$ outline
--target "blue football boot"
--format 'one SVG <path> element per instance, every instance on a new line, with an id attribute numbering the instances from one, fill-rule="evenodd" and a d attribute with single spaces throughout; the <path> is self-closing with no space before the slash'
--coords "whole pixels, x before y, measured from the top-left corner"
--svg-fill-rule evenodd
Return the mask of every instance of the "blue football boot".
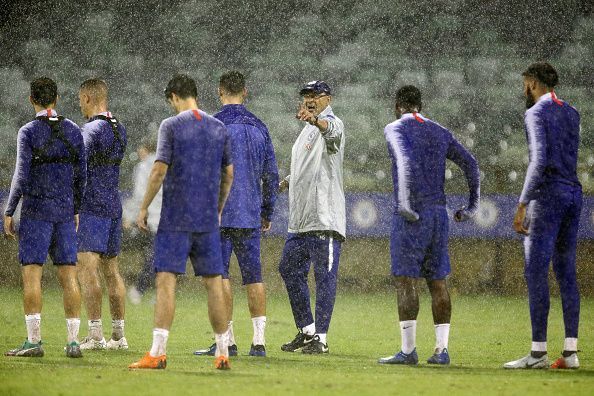
<path id="1" fill-rule="evenodd" d="M 196 350 L 193 355 L 202 356 L 215 356 L 216 348 L 216 343 L 213 343 L 209 348 L 200 350 Z M 229 345 L 228 348 L 229 356 L 237 356 L 238 354 L 238 350 L 237 345 L 233 344 L 234 345 Z"/>
<path id="2" fill-rule="evenodd" d="M 389 357 L 384 358 L 380 358 L 378 361 L 379 364 L 389 364 L 412 365 L 418 365 L 418 356 L 415 348 L 410 354 L 406 354 L 401 351 L 396 354 L 396 355 Z"/>
<path id="3" fill-rule="evenodd" d="M 250 349 L 249 356 L 266 357 L 266 350 L 264 345 L 254 345 L 252 344 Z"/>
<path id="4" fill-rule="evenodd" d="M 431 357 L 427 359 L 427 363 L 430 364 L 445 365 L 449 365 L 450 363 L 450 359 L 449 354 L 447 348 L 444 348 L 440 353 L 436 353 L 431 356 Z"/>

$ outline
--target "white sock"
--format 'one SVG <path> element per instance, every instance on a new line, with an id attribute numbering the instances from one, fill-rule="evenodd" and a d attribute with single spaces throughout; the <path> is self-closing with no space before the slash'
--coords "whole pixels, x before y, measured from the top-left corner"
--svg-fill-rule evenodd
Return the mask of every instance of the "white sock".
<path id="1" fill-rule="evenodd" d="M 119 320 L 117 319 L 112 319 L 112 339 L 116 341 L 124 337 L 124 319 Z"/>
<path id="2" fill-rule="evenodd" d="M 319 338 L 320 342 L 324 344 L 325 346 L 327 343 L 327 333 L 318 333 L 316 334 Z"/>
<path id="3" fill-rule="evenodd" d="M 532 342 L 531 351 L 538 352 L 547 352 L 547 343 L 546 341 L 544 342 Z"/>
<path id="4" fill-rule="evenodd" d="M 102 321 L 101 319 L 96 319 L 98 320 L 88 320 L 89 334 L 89 336 L 95 340 L 103 340 Z"/>
<path id="5" fill-rule="evenodd" d="M 29 343 L 36 344 L 40 342 L 41 338 L 40 326 L 41 320 L 41 313 L 34 313 L 36 314 L 25 315 L 26 326 L 27 330 L 28 340 Z"/>
<path id="6" fill-rule="evenodd" d="M 564 343 L 564 351 L 577 351 L 577 343 L 578 339 L 576 338 L 565 338 Z"/>
<path id="7" fill-rule="evenodd" d="M 436 344 L 435 348 L 437 351 L 437 353 L 441 353 L 444 349 L 448 347 L 449 334 L 450 328 L 450 323 L 445 323 L 443 324 L 439 324 L 435 325 Z"/>
<path id="8" fill-rule="evenodd" d="M 149 354 L 153 357 L 158 357 L 166 354 L 166 349 L 169 332 L 170 331 L 165 329 L 159 328 L 153 328 L 153 341 L 152 346 Z"/>
<path id="9" fill-rule="evenodd" d="M 225 331 L 227 332 L 221 334 L 215 333 L 215 342 L 217 347 L 216 349 L 215 356 L 223 356 L 228 357 L 229 355 L 228 351 L 229 341 L 229 330 Z"/>
<path id="10" fill-rule="evenodd" d="M 307 335 L 313 336 L 315 333 L 315 322 L 311 324 L 302 328 L 302 332 Z"/>
<path id="11" fill-rule="evenodd" d="M 416 346 L 416 328 L 417 320 L 408 320 L 406 321 L 400 321 L 401 337 L 401 349 L 403 353 L 408 354 L 414 350 Z"/>
<path id="12" fill-rule="evenodd" d="M 68 338 L 68 343 L 70 343 L 74 341 L 78 342 L 78 335 L 80 327 L 80 318 L 68 318 L 66 319 Z"/>
<path id="13" fill-rule="evenodd" d="M 266 316 L 261 316 L 252 318 L 253 328 L 253 338 L 252 345 L 265 345 L 265 334 L 266 320 Z"/>
<path id="14" fill-rule="evenodd" d="M 234 336 L 233 327 L 233 322 L 231 319 L 228 324 L 228 335 L 229 339 L 228 342 L 229 344 L 227 345 L 235 345 L 236 343 Z"/>

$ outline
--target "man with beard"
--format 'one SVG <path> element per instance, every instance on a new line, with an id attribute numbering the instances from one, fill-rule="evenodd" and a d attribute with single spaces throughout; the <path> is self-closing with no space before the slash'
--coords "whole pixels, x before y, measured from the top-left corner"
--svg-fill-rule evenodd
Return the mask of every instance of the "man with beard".
<path id="1" fill-rule="evenodd" d="M 346 222 L 343 183 L 343 163 L 345 139 L 343 122 L 333 114 L 330 104 L 332 99 L 330 86 L 325 81 L 313 81 L 306 84 L 300 91 L 303 101 L 297 114 L 297 119 L 307 122 L 292 148 L 291 173 L 280 185 L 281 190 L 289 188 L 289 219 L 288 236 L 283 252 L 279 269 L 287 289 L 298 333 L 292 341 L 281 346 L 282 351 L 291 352 L 301 349 L 303 353 L 312 354 L 329 353 L 326 337 L 334 305 L 341 243 L 345 238 Z M 312 315 L 307 277 L 313 263 L 316 283 L 316 299 L 315 322 Z"/>
<path id="2" fill-rule="evenodd" d="M 558 84 L 558 75 L 554 67 L 545 62 L 538 62 L 529 66 L 523 74 L 524 93 L 526 100 L 525 126 L 530 156 L 530 160 L 522 193 L 519 202 L 513 225 L 515 231 L 525 236 L 524 242 L 525 254 L 525 278 L 527 282 L 532 330 L 532 346 L 530 354 L 518 360 L 506 363 L 503 367 L 513 369 L 548 368 L 547 349 L 547 322 L 550 305 L 548 279 L 549 265 L 551 259 L 561 294 L 565 331 L 565 338 L 562 356 L 552 364 L 552 368 L 578 368 L 577 345 L 580 299 L 576 278 L 576 253 L 577 237 L 582 201 L 582 189 L 576 174 L 580 128 L 580 116 L 576 109 L 558 98 L 553 89 Z"/>
<path id="3" fill-rule="evenodd" d="M 446 198 L 444 190 L 446 159 L 451 160 L 463 170 L 470 192 L 468 206 L 457 211 L 454 216 L 455 221 L 464 221 L 472 217 L 478 209 L 480 190 L 479 168 L 475 159 L 455 138 L 450 131 L 420 114 L 422 106 L 420 89 L 408 84 L 397 91 L 395 109 L 398 120 L 386 126 L 384 132 L 393 166 L 392 170 L 396 211 L 393 216 L 391 239 L 392 273 L 396 278 L 398 309 L 401 333 L 401 350 L 393 356 L 379 359 L 380 364 L 416 365 L 419 361 L 416 349 L 416 331 L 419 302 L 417 287 L 417 278 L 424 278 L 430 290 L 436 341 L 434 354 L 426 361 L 430 364 L 448 365 L 450 361 L 448 346 L 451 312 L 451 302 L 446 281 L 450 271 L 448 248 L 449 221 L 446 209 Z"/>

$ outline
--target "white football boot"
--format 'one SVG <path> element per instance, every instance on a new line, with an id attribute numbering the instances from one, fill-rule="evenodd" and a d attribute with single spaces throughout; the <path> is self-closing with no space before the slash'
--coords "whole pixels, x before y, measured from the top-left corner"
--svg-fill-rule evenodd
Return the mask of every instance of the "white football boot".
<path id="1" fill-rule="evenodd" d="M 87 336 L 81 341 L 80 345 L 80 349 L 83 350 L 105 350 L 107 346 L 107 345 L 106 341 L 104 337 L 100 340 L 96 340 L 89 336 Z"/>
<path id="2" fill-rule="evenodd" d="M 545 369 L 549 367 L 548 358 L 546 354 L 539 358 L 533 358 L 530 354 L 526 356 L 517 360 L 506 363 L 502 366 L 507 369 Z"/>
<path id="3" fill-rule="evenodd" d="M 108 341 L 106 346 L 108 350 L 126 350 L 128 349 L 128 345 L 127 341 L 125 337 L 123 337 L 118 340 L 113 340 L 113 338 Z"/>

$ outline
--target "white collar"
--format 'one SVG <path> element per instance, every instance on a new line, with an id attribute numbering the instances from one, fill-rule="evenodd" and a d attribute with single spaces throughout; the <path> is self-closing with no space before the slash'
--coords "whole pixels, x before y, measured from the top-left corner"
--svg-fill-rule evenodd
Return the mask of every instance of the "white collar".
<path id="1" fill-rule="evenodd" d="M 53 109 L 46 109 L 42 110 L 37 113 L 36 112 L 36 117 L 45 116 L 53 117 L 57 116 L 57 112 Z"/>

